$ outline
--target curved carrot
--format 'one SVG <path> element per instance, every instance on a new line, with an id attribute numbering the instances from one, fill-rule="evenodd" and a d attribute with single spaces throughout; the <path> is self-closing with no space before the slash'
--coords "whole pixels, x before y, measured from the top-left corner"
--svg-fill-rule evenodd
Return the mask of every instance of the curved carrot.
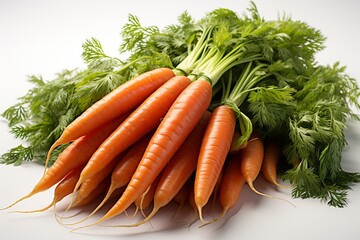
<path id="1" fill-rule="evenodd" d="M 213 191 L 230 148 L 235 130 L 236 118 L 234 111 L 230 107 L 223 105 L 216 108 L 213 112 L 203 139 L 195 175 L 194 192 L 195 200 L 201 222 L 203 220 L 202 213 L 202 209 L 206 204 Z"/>
<path id="2" fill-rule="evenodd" d="M 83 170 L 78 183 L 76 189 L 88 178 L 93 176 L 108 164 L 111 160 L 130 146 L 140 140 L 144 136 L 155 129 L 160 124 L 161 120 L 165 115 L 177 97 L 190 83 L 190 79 L 184 76 L 176 76 L 167 82 L 159 88 L 136 109 L 132 113 L 101 145 L 98 149 L 92 156 Z"/>
<path id="3" fill-rule="evenodd" d="M 45 175 L 41 178 L 32 190 L 26 195 L 22 197 L 7 207 L 5 208 L 10 208 L 21 201 L 26 199 L 40 192 L 47 190 L 56 184 L 72 170 L 84 164 L 89 160 L 91 156 L 101 144 L 118 126 L 118 125 L 130 114 L 126 113 L 101 127 L 96 129 L 90 133 L 83 136 L 71 143 L 58 157 L 52 166 L 48 170 Z"/>
<path id="4" fill-rule="evenodd" d="M 250 138 L 246 147 L 240 150 L 241 162 L 241 172 L 246 182 L 252 191 L 262 196 L 283 200 L 289 203 L 294 206 L 294 205 L 287 200 L 268 195 L 264 193 L 260 192 L 254 187 L 253 183 L 259 174 L 261 169 L 262 164 L 264 157 L 264 144 L 262 139 L 257 133 L 253 133 Z"/>
<path id="5" fill-rule="evenodd" d="M 189 85 L 179 96 L 173 104 L 161 122 L 150 142 L 138 167 L 123 194 L 119 200 L 115 204 L 101 219 L 94 223 L 85 227 L 97 224 L 105 220 L 113 217 L 123 212 L 149 187 L 171 158 L 180 147 L 185 140 L 198 123 L 203 115 L 206 111 L 210 103 L 212 95 L 212 88 L 209 82 L 202 80 L 196 80 Z"/>
<path id="6" fill-rule="evenodd" d="M 168 68 L 158 68 L 142 74 L 121 85 L 94 104 L 66 127 L 59 139 L 56 140 L 49 150 L 48 153 L 45 165 L 45 170 L 52 152 L 56 147 L 74 140 L 92 131 L 107 122 L 135 108 L 139 105 L 158 88 L 171 78 L 175 76 L 174 72 Z"/>
<path id="7" fill-rule="evenodd" d="M 278 183 L 277 178 L 277 167 L 279 162 L 281 158 L 281 150 L 279 145 L 273 140 L 266 140 L 264 144 L 264 157 L 263 162 L 261 168 L 261 172 L 266 180 L 276 186 L 281 187 L 287 187 Z"/>

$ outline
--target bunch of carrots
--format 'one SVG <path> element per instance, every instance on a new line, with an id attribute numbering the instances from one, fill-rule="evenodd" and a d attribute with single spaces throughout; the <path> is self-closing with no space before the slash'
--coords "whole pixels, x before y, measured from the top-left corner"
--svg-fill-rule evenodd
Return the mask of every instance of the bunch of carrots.
<path id="1" fill-rule="evenodd" d="M 115 203 L 99 220 L 89 225 L 94 225 L 124 213 L 134 203 L 140 211 L 153 204 L 152 212 L 138 223 L 127 226 L 137 226 L 149 220 L 163 207 L 174 201 L 183 204 L 187 202 L 193 205 L 201 221 L 206 222 L 202 210 L 213 194 L 218 194 L 223 211 L 220 218 L 237 203 L 245 183 L 258 194 L 271 197 L 256 190 L 253 183 L 261 172 L 268 181 L 278 186 L 277 168 L 282 155 L 281 145 L 271 137 L 276 130 L 265 124 L 262 129 L 253 127 L 253 122 L 246 107 L 251 92 L 261 92 L 271 104 L 277 104 L 290 114 L 294 107 L 294 93 L 299 90 L 301 83 L 296 81 L 296 77 L 309 71 L 309 62 L 304 61 L 305 57 L 312 60 L 315 53 L 320 49 L 322 40 L 313 29 L 298 22 L 288 21 L 266 21 L 261 18 L 253 5 L 252 17 L 240 18 L 230 10 L 219 9 L 208 14 L 206 20 L 202 21 L 185 58 L 172 69 L 160 66 L 137 76 L 121 85 L 90 107 L 65 128 L 62 134 L 50 148 L 46 161 L 44 175 L 29 194 L 18 200 L 10 206 L 56 185 L 53 202 L 42 210 L 46 210 L 70 194 L 71 198 L 68 209 L 90 203 L 101 196 L 102 200 L 90 215 L 78 223 L 87 220 L 111 199 L 116 199 Z M 47 168 L 53 149 L 69 143 L 51 167 Z M 305 28 L 307 36 L 302 35 L 305 31 L 297 31 L 299 27 Z"/>
<path id="2" fill-rule="evenodd" d="M 77 207 L 88 203 L 106 192 L 102 201 L 90 216 L 99 210 L 101 206 L 115 194 L 120 197 L 116 203 L 97 223 L 124 213 L 134 202 L 139 209 L 147 208 L 153 201 L 153 210 L 147 218 L 139 224 L 148 220 L 161 208 L 168 204 L 187 187 L 192 175 L 195 175 L 192 198 L 202 221 L 202 209 L 207 203 L 217 184 L 221 184 L 219 191 L 219 198 L 225 213 L 236 204 L 245 181 L 256 192 L 253 183 L 262 168 L 265 178 L 277 185 L 276 167 L 280 156 L 280 148 L 269 142 L 269 147 L 265 147 L 261 136 L 254 133 L 248 141 L 247 145 L 240 150 L 236 149 L 236 117 L 234 111 L 226 105 L 219 106 L 212 112 L 208 111 L 211 100 L 211 87 L 208 81 L 201 79 L 191 81 L 187 76 L 176 76 L 172 70 L 167 68 L 158 68 L 143 74 L 122 85 L 90 108 L 66 128 L 62 136 L 57 140 L 52 149 L 61 144 L 72 142 L 60 155 L 53 165 L 45 171 L 44 175 L 29 194 L 18 200 L 13 205 L 40 192 L 47 190 L 56 184 L 53 202 L 41 211 L 51 207 L 68 195 L 74 194 L 69 207 Z M 223 169 L 224 163 L 228 157 L 227 167 Z"/>

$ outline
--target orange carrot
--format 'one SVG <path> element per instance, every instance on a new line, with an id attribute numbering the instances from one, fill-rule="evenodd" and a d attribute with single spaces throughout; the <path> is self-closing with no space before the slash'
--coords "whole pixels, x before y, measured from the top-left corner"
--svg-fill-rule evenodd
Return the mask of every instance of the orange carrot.
<path id="1" fill-rule="evenodd" d="M 86 135 L 81 137 L 70 144 L 58 157 L 52 166 L 48 170 L 45 175 L 41 178 L 32 190 L 27 195 L 22 197 L 7 207 L 8 208 L 12 207 L 19 202 L 32 196 L 43 191 L 47 190 L 53 186 L 57 183 L 72 170 L 75 169 L 84 164 L 89 160 L 91 156 L 101 144 L 117 127 L 117 126 L 130 114 L 126 113 L 101 127 L 96 129 L 90 133 Z"/>
<path id="2" fill-rule="evenodd" d="M 122 158 L 123 154 L 120 154 L 120 155 L 108 164 L 107 164 L 105 168 L 104 168 L 95 175 L 88 179 L 84 181 L 78 190 L 76 195 L 75 197 L 69 206 L 69 208 L 73 205 L 71 204 L 77 205 L 85 198 L 89 196 L 98 186 L 104 179 L 111 175 L 112 172 L 119 161 Z"/>
<path id="3" fill-rule="evenodd" d="M 175 153 L 198 123 L 203 115 L 206 111 L 210 103 L 212 95 L 212 88 L 209 82 L 202 80 L 196 80 L 189 85 L 180 95 L 176 100 L 167 113 L 154 134 L 141 160 L 137 169 L 120 199 L 115 204 L 103 217 L 93 224 L 87 226 L 94 225 L 113 217 L 123 212 L 149 187 Z"/>
<path id="4" fill-rule="evenodd" d="M 216 183 L 218 179 L 227 155 L 229 151 L 232 141 L 235 129 L 236 119 L 234 111 L 230 107 L 223 105 L 216 108 L 212 114 L 210 121 L 207 128 L 203 139 L 196 170 L 194 188 L 195 200 L 201 222 L 203 220 L 202 213 L 202 209 L 208 201 L 214 189 Z"/>
<path id="5" fill-rule="evenodd" d="M 171 69 L 165 68 L 159 68 L 142 74 L 123 84 L 94 104 L 71 123 L 63 132 L 59 139 L 56 140 L 49 150 L 45 165 L 45 168 L 47 166 L 51 153 L 56 147 L 74 140 L 92 131 L 107 122 L 135 108 L 139 105 L 158 88 L 175 75 Z"/>
<path id="6" fill-rule="evenodd" d="M 155 129 L 160 124 L 161 120 L 165 115 L 177 97 L 190 83 L 190 79 L 184 76 L 176 76 L 160 87 L 135 110 L 131 114 L 101 145 L 98 149 L 92 156 L 82 172 L 78 183 L 76 189 L 88 178 L 92 177 L 109 163 L 114 157 L 127 149 L 131 145 L 137 142 L 144 136 Z"/>
<path id="7" fill-rule="evenodd" d="M 281 187 L 287 187 L 278 183 L 277 178 L 277 168 L 279 161 L 281 158 L 281 150 L 279 145 L 273 140 L 266 140 L 264 144 L 264 157 L 263 162 L 261 168 L 261 172 L 266 180 L 276 186 Z"/>
<path id="8" fill-rule="evenodd" d="M 82 199 L 77 201 L 71 206 L 74 208 L 83 206 L 88 204 L 93 203 L 94 200 L 99 197 L 103 194 L 106 193 L 107 188 L 108 189 L 110 182 L 110 177 L 108 177 L 104 179 L 97 185 L 97 187 L 92 190 L 90 194 L 89 193 L 86 197 L 80 198 Z"/>
<path id="9" fill-rule="evenodd" d="M 228 154 L 232 154 L 238 152 L 241 148 L 246 147 L 242 145 L 240 146 L 237 142 L 241 135 L 240 131 L 239 130 L 235 130 L 231 145 L 230 149 Z"/>
<path id="10" fill-rule="evenodd" d="M 152 184 L 149 187 L 139 198 L 135 200 L 135 205 L 142 213 L 145 218 L 145 215 L 144 210 L 148 208 L 148 207 L 154 199 L 155 191 L 156 190 L 161 177 L 161 174 L 159 174 Z"/>
<path id="11" fill-rule="evenodd" d="M 244 148 L 240 150 L 241 162 L 241 173 L 245 179 L 251 189 L 256 193 L 263 195 L 263 194 L 259 192 L 254 188 L 253 183 L 257 177 L 260 172 L 260 171 L 264 156 L 264 147 L 262 138 L 257 134 L 253 133 L 248 142 L 247 146 Z"/>
<path id="12" fill-rule="evenodd" d="M 72 224 L 71 225 L 77 224 L 82 222 L 88 219 L 98 211 L 110 198 L 114 196 L 114 191 L 124 187 L 129 182 L 139 163 L 143 155 L 153 133 L 151 132 L 144 137 L 139 141 L 130 147 L 124 154 L 124 155 L 118 163 L 111 175 L 111 182 L 108 190 L 105 196 L 101 202 L 87 217 L 82 220 Z M 123 192 L 124 189 L 120 191 Z"/>
<path id="13" fill-rule="evenodd" d="M 189 183 L 190 179 L 188 179 L 188 180 L 182 187 L 174 197 L 173 200 L 175 203 L 179 205 L 179 209 L 178 207 L 177 212 L 187 203 L 189 199 L 190 189 L 190 185 Z M 175 218 L 176 214 L 176 212 L 174 215 Z"/>
<path id="14" fill-rule="evenodd" d="M 289 203 L 294 206 L 292 203 L 284 199 L 268 195 L 264 193 L 260 192 L 255 188 L 253 184 L 258 175 L 259 175 L 264 157 L 264 146 L 263 141 L 259 134 L 253 133 L 250 138 L 246 147 L 240 150 L 241 162 L 241 173 L 251 190 L 258 194 L 262 196 L 283 200 Z"/>
<path id="15" fill-rule="evenodd" d="M 146 222 L 152 218 L 158 211 L 161 208 L 168 204 L 176 195 L 188 180 L 195 170 L 197 164 L 197 160 L 199 153 L 201 145 L 201 141 L 204 135 L 205 130 L 208 124 L 211 114 L 210 112 L 206 112 L 199 123 L 190 134 L 185 141 L 170 160 L 166 166 L 161 176 L 160 182 L 157 185 L 156 191 L 154 193 L 154 206 L 152 212 L 144 220 L 129 226 L 138 226 Z"/>
<path id="16" fill-rule="evenodd" d="M 223 209 L 223 211 L 220 218 L 222 218 L 226 214 L 228 210 L 234 207 L 238 200 L 245 183 L 245 180 L 241 173 L 240 153 L 238 152 L 229 156 L 226 162 L 224 170 L 224 174 L 221 182 L 220 189 L 220 203 Z"/>

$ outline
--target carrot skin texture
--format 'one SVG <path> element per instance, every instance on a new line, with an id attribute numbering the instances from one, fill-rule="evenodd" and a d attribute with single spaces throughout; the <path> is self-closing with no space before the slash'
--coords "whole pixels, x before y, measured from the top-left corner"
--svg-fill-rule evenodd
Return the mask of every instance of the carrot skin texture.
<path id="1" fill-rule="evenodd" d="M 90 194 L 74 203 L 72 207 L 74 208 L 84 206 L 91 203 L 97 198 L 104 194 L 109 186 L 110 182 L 110 177 L 103 179 L 97 186 L 96 188 L 92 190 Z"/>
<path id="2" fill-rule="evenodd" d="M 117 155 L 124 151 L 130 146 L 138 141 L 147 134 L 158 126 L 177 96 L 190 84 L 190 79 L 184 76 L 176 76 L 168 81 L 159 88 L 136 109 L 132 113 L 101 145 L 95 153 L 94 153 L 82 172 L 79 183 L 94 175 L 104 167 Z"/>
<path id="3" fill-rule="evenodd" d="M 78 189 L 76 197 L 75 197 L 73 205 L 77 205 L 85 198 L 92 194 L 93 191 L 98 187 L 101 182 L 109 176 L 109 178 L 116 165 L 123 155 L 121 154 L 111 162 L 104 168 L 95 175 L 92 177 L 83 182 L 79 189 Z"/>
<path id="4" fill-rule="evenodd" d="M 206 80 L 196 80 L 189 85 L 179 96 L 171 107 L 154 134 L 137 169 L 120 199 L 115 204 L 97 223 L 98 223 L 115 216 L 123 212 L 148 188 L 182 144 L 206 111 L 210 103 L 212 95 L 212 87 Z"/>
<path id="5" fill-rule="evenodd" d="M 67 173 L 76 168 L 84 164 L 89 160 L 91 156 L 101 144 L 117 127 L 128 115 L 128 112 L 101 127 L 86 135 L 79 138 L 72 143 L 60 154 L 58 158 L 54 163 L 48 170 L 45 176 L 40 181 L 35 188 L 40 190 L 45 190 L 51 187 L 63 178 Z"/>
<path id="6" fill-rule="evenodd" d="M 245 180 L 241 173 L 241 167 L 240 156 L 239 151 L 229 156 L 227 160 L 224 168 L 224 172 L 220 187 L 220 203 L 223 209 L 223 215 L 231 208 L 235 206 L 239 198 L 245 183 Z"/>
<path id="7" fill-rule="evenodd" d="M 71 123 L 66 128 L 58 140 L 56 140 L 49 150 L 45 166 L 47 164 L 53 149 L 54 149 L 58 146 L 72 141 L 92 131 L 98 127 L 135 108 L 139 105 L 158 88 L 171 78 L 175 76 L 174 72 L 168 68 L 158 68 L 139 75 L 136 77 L 121 85 L 94 104 Z"/>
<path id="8" fill-rule="evenodd" d="M 280 147 L 277 143 L 272 140 L 268 140 L 264 142 L 264 156 L 261 171 L 264 177 L 267 181 L 276 185 L 279 186 L 277 182 L 277 167 L 278 163 L 281 158 L 281 151 Z"/>
<path id="9" fill-rule="evenodd" d="M 240 150 L 241 160 L 241 173 L 251 188 L 252 184 L 255 180 L 260 172 L 264 156 L 264 150 L 263 141 L 257 134 L 253 134 L 250 138 L 246 147 Z"/>
<path id="10" fill-rule="evenodd" d="M 206 205 L 213 191 L 218 179 L 231 145 L 235 129 L 236 119 L 234 111 L 230 107 L 223 105 L 216 108 L 212 114 L 202 142 L 202 143 L 195 175 L 194 192 L 195 203 L 199 209 Z"/>
<path id="11" fill-rule="evenodd" d="M 119 162 L 112 173 L 110 190 L 125 186 L 129 182 L 137 167 L 142 157 L 151 138 L 153 133 L 149 133 L 149 134 L 145 136 L 136 143 L 129 148 L 125 153 L 123 157 Z"/>
<path id="12" fill-rule="evenodd" d="M 197 160 L 201 145 L 201 140 L 205 132 L 206 127 L 209 121 L 211 114 L 210 112 L 206 112 L 201 120 L 188 137 L 169 162 L 165 168 L 155 193 L 154 202 L 155 208 L 160 208 L 164 206 L 170 202 L 180 190 L 188 180 L 195 170 L 197 164 Z"/>

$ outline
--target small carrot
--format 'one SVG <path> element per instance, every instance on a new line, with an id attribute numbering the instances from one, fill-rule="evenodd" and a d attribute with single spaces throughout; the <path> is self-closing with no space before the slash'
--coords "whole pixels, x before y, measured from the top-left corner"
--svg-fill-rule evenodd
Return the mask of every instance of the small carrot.
<path id="1" fill-rule="evenodd" d="M 234 111 L 229 107 L 225 105 L 221 105 L 214 110 L 208 125 L 203 139 L 196 170 L 194 188 L 196 207 L 197 205 L 200 220 L 203 221 L 202 213 L 202 209 L 206 204 L 213 191 L 230 148 L 235 130 L 236 118 Z"/>
<path id="2" fill-rule="evenodd" d="M 167 113 L 154 134 L 140 162 L 138 167 L 123 194 L 119 200 L 115 204 L 103 217 L 93 224 L 85 226 L 86 227 L 97 224 L 105 220 L 113 217 L 123 212 L 149 187 L 175 153 L 198 123 L 210 104 L 212 93 L 212 88 L 209 82 L 200 79 L 193 82 L 180 94 Z"/>
<path id="3" fill-rule="evenodd" d="M 71 203 L 70 202 L 69 208 L 73 205 L 71 204 L 77 205 L 85 198 L 92 194 L 93 190 L 95 190 L 101 182 L 109 176 L 110 176 L 115 167 L 121 158 L 122 158 L 123 154 L 120 154 L 120 155 L 108 164 L 107 164 L 105 168 L 104 168 L 95 175 L 88 179 L 84 181 L 78 190 L 76 195 Z"/>
<path id="4" fill-rule="evenodd" d="M 228 211 L 228 210 L 234 207 L 238 200 L 245 183 L 245 180 L 241 173 L 240 151 L 229 156 L 226 162 L 224 170 L 224 174 L 221 182 L 220 189 L 220 203 L 223 209 L 222 213 L 220 217 L 221 219 Z"/>
<path id="5" fill-rule="evenodd" d="M 264 193 L 260 192 L 255 188 L 253 184 L 258 175 L 259 175 L 264 157 L 264 144 L 262 138 L 256 133 L 252 133 L 250 138 L 246 147 L 240 150 L 241 162 L 241 173 L 251 190 L 258 194 L 262 196 L 283 200 L 289 203 L 294 206 L 294 205 L 287 200 L 268 195 Z"/>
<path id="6" fill-rule="evenodd" d="M 76 189 L 88 178 L 93 176 L 103 168 L 117 155 L 124 151 L 130 146 L 138 141 L 147 134 L 155 129 L 160 124 L 161 120 L 165 115 L 177 97 L 190 83 L 190 79 L 184 76 L 176 76 L 167 82 L 159 88 L 136 109 L 132 113 L 101 145 L 98 149 L 92 156 L 82 172 L 78 183 Z"/>
<path id="7" fill-rule="evenodd" d="M 278 183 L 277 178 L 277 167 L 279 162 L 281 158 L 281 151 L 280 146 L 274 141 L 276 140 L 268 140 L 264 142 L 264 157 L 263 162 L 261 168 L 261 172 L 266 180 L 276 186 L 281 187 L 287 187 Z"/>
<path id="8" fill-rule="evenodd" d="M 158 68 L 142 74 L 121 85 L 113 91 L 94 104 L 78 117 L 70 124 L 66 127 L 59 139 L 58 138 L 49 149 L 45 165 L 45 170 L 53 150 L 60 145 L 70 142 L 90 132 L 108 122 L 135 108 L 139 105 L 158 88 L 175 75 L 171 69 L 167 68 Z"/>
<path id="9" fill-rule="evenodd" d="M 86 163 L 90 158 L 91 156 L 101 144 L 117 127 L 128 115 L 128 112 L 101 127 L 88 134 L 77 139 L 68 146 L 58 157 L 52 166 L 48 170 L 46 174 L 42 177 L 31 191 L 26 195 L 22 197 L 7 207 L 5 208 L 10 208 L 21 201 L 31 197 L 31 196 L 49 189 L 57 183 L 71 171 Z"/>
<path id="10" fill-rule="evenodd" d="M 89 194 L 85 197 L 80 200 L 76 201 L 72 206 L 72 208 L 75 208 L 87 205 L 93 203 L 95 199 L 99 197 L 105 193 L 109 186 L 110 182 L 110 177 L 108 177 L 104 179 L 97 185 L 97 187 L 92 190 L 90 194 Z"/>

